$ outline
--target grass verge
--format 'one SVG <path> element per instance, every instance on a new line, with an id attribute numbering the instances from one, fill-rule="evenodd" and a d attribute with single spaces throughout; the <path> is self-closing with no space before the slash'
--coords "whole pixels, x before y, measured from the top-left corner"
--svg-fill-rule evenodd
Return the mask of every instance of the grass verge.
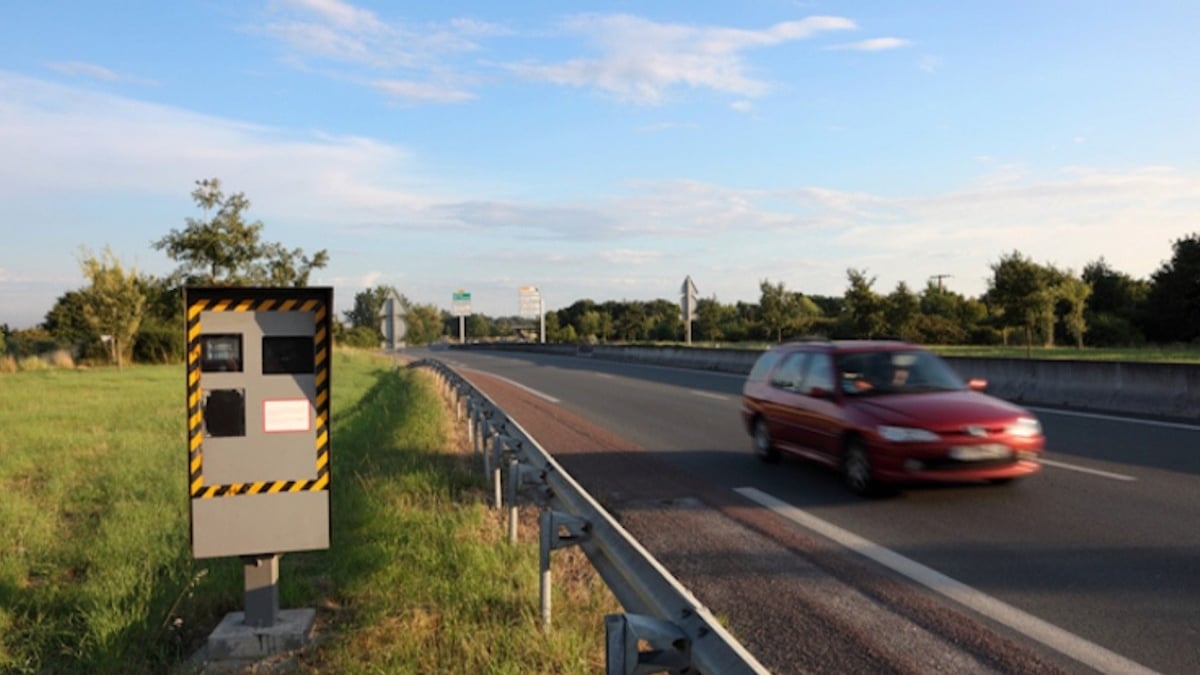
<path id="1" fill-rule="evenodd" d="M 317 607 L 321 639 L 287 664 L 291 672 L 398 672 L 585 673 L 603 669 L 603 614 L 618 607 L 578 551 L 555 551 L 554 629 L 543 634 L 539 616 L 536 530 L 525 525 L 519 545 L 507 545 L 500 515 L 486 508 L 483 482 L 427 375 L 360 353 L 337 351 L 333 367 L 332 508 L 333 544 L 329 551 L 284 554 L 280 567 L 281 607 Z M 118 673 L 161 672 L 181 668 L 225 613 L 242 609 L 242 571 L 239 559 L 192 560 L 189 549 L 183 368 L 176 365 L 121 369 L 20 371 L 0 377 L 0 521 L 0 671 L 17 673 L 68 672 Z"/>

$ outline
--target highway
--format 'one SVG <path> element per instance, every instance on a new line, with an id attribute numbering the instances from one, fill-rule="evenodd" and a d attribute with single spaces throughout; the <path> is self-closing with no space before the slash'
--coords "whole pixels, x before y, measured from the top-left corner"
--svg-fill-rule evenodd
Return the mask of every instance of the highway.
<path id="1" fill-rule="evenodd" d="M 757 462 L 739 420 L 741 376 L 545 355 L 458 350 L 413 353 L 437 358 L 467 374 L 474 371 L 492 374 L 622 437 L 670 465 L 744 497 L 851 550 L 868 554 L 914 583 L 945 593 L 1006 629 L 1080 660 L 1080 671 L 1200 673 L 1200 427 L 1035 408 L 1048 438 L 1047 461 L 1042 473 L 1007 486 L 912 487 L 877 499 L 861 499 L 846 492 L 833 472 L 792 459 L 772 466 Z"/>

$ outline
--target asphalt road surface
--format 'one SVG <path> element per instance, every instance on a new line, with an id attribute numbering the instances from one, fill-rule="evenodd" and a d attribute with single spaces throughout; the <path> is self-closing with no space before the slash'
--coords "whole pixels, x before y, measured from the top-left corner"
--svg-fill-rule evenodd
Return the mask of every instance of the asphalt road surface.
<path id="1" fill-rule="evenodd" d="M 1042 473 L 1006 486 L 969 485 L 907 488 L 879 499 L 862 499 L 847 493 L 833 472 L 792 458 L 771 466 L 756 461 L 739 419 L 741 376 L 547 355 L 458 350 L 427 353 L 468 375 L 473 371 L 498 376 L 549 407 L 564 410 L 607 430 L 660 461 L 752 502 L 765 511 L 863 558 L 869 565 L 884 565 L 908 583 L 933 591 L 978 614 L 999 632 L 1045 647 L 1066 671 L 1200 673 L 1200 426 L 1034 408 L 1045 428 L 1049 449 Z M 763 626 L 786 639 L 794 633 L 786 625 Z"/>

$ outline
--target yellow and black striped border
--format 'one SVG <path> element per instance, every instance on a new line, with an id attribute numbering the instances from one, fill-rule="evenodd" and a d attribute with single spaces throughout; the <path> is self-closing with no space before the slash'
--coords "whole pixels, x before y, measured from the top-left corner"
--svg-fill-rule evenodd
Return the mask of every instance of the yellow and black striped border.
<path id="1" fill-rule="evenodd" d="M 331 339 L 328 299 L 331 293 L 328 289 L 265 289 L 245 288 L 189 289 L 185 290 L 187 353 L 187 406 L 189 490 L 192 499 L 202 499 L 239 495 L 288 493 L 328 490 L 330 482 L 329 388 Z M 315 464 L 317 476 L 316 480 L 288 480 L 216 485 L 206 485 L 203 476 L 203 421 L 200 359 L 201 355 L 201 312 L 218 312 L 313 312 L 315 324 L 314 336 L 315 408 Z"/>

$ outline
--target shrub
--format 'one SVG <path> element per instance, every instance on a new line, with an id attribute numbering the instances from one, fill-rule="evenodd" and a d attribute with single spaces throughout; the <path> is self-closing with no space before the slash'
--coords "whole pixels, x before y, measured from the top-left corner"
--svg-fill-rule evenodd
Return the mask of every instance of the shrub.
<path id="1" fill-rule="evenodd" d="M 183 362 L 185 349 L 183 331 L 179 328 L 156 322 L 143 325 L 135 337 L 132 349 L 132 356 L 135 362 L 162 364 Z"/>
<path id="2" fill-rule="evenodd" d="M 32 328 L 13 331 L 6 338 L 6 352 L 20 360 L 26 357 L 50 351 L 56 349 L 60 346 L 52 335 L 43 328 Z"/>
<path id="3" fill-rule="evenodd" d="M 60 349 L 52 352 L 44 357 L 48 364 L 57 368 L 65 368 L 69 369 L 74 368 L 75 364 L 74 360 L 70 352 L 64 349 Z"/>
<path id="4" fill-rule="evenodd" d="M 994 327 L 981 325 L 971 328 L 968 336 L 969 344 L 976 345 L 1000 345 L 1004 343 L 1004 336 L 1002 332 Z"/>
<path id="5" fill-rule="evenodd" d="M 1145 344 L 1145 338 L 1129 319 L 1110 313 L 1102 312 L 1088 316 L 1088 327 L 1085 338 L 1087 344 L 1093 346 L 1119 347 L 1139 346 Z"/>
<path id="6" fill-rule="evenodd" d="M 39 356 L 27 356 L 21 358 L 18 363 L 19 369 L 23 371 L 36 371 L 49 369 L 50 365 Z"/>
<path id="7" fill-rule="evenodd" d="M 363 349 L 373 349 L 379 347 L 381 340 L 377 331 L 371 327 L 359 326 L 345 331 L 342 344 L 346 346 Z"/>

